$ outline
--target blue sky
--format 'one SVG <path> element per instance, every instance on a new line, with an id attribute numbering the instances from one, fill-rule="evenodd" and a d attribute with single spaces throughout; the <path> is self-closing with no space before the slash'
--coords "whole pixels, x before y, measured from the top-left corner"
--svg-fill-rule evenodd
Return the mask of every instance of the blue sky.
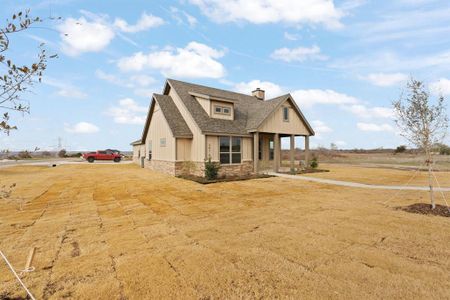
<path id="1" fill-rule="evenodd" d="M 129 143 L 140 136 L 152 92 L 160 93 L 167 77 L 248 93 L 256 87 L 264 88 L 269 98 L 288 92 L 292 94 L 317 133 L 311 141 L 312 146 L 337 144 L 339 148 L 361 148 L 394 147 L 405 142 L 398 134 L 392 119 L 391 102 L 399 97 L 409 76 L 424 80 L 429 86 L 432 94 L 450 96 L 450 7 L 447 1 L 427 0 L 403 0 L 381 1 L 359 0 L 306 0 L 302 1 L 260 0 L 98 1 L 56 0 L 31 1 L 3 1 L 0 13 L 2 25 L 14 12 L 30 7 L 32 15 L 41 17 L 58 16 L 63 18 L 59 21 L 49 21 L 14 37 L 10 54 L 19 64 L 32 61 L 40 42 L 45 42 L 49 53 L 59 53 L 59 58 L 50 61 L 43 82 L 23 97 L 31 104 L 31 114 L 13 114 L 12 120 L 20 129 L 0 138 L 0 149 L 55 149 L 60 136 L 65 147 L 71 150 L 92 150 L 106 148 L 130 149 Z"/>

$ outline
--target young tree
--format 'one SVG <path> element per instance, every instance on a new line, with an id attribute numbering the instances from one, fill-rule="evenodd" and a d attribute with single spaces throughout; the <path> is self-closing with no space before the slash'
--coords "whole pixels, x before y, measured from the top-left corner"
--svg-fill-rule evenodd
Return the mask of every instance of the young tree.
<path id="1" fill-rule="evenodd" d="M 17 127 L 9 123 L 10 116 L 9 111 L 15 111 L 24 113 L 29 111 L 29 104 L 22 99 L 23 93 L 33 86 L 36 81 L 40 82 L 42 78 L 43 72 L 46 68 L 48 58 L 54 58 L 56 55 L 47 56 L 45 49 L 43 48 L 44 44 L 39 45 L 38 54 L 36 60 L 26 65 L 17 65 L 9 54 L 10 46 L 10 36 L 26 30 L 36 23 L 43 22 L 39 17 L 32 18 L 29 14 L 29 10 L 25 10 L 17 13 L 12 16 L 11 20 L 6 20 L 6 27 L 0 27 L 0 115 L 0 130 L 8 134 L 12 130 L 17 129 Z"/>
<path id="2" fill-rule="evenodd" d="M 435 105 L 430 103 L 430 95 L 422 82 L 411 78 L 407 85 L 407 92 L 406 97 L 401 96 L 398 100 L 393 102 L 395 117 L 395 121 L 400 131 L 400 134 L 417 147 L 425 152 L 426 156 L 426 163 L 428 167 L 428 174 L 431 206 L 434 210 L 435 204 L 433 194 L 432 167 L 433 160 L 432 157 L 432 148 L 434 144 L 442 142 L 447 134 L 448 126 L 448 118 L 445 105 L 445 100 L 443 96 L 439 96 Z"/>

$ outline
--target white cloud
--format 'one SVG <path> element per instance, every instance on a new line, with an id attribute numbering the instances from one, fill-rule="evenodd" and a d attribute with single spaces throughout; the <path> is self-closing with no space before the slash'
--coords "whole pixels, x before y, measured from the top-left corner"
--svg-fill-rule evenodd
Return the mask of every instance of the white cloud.
<path id="1" fill-rule="evenodd" d="M 195 17 L 185 12 L 182 13 L 185 15 L 185 16 L 188 23 L 191 27 L 193 27 L 197 25 L 198 21 Z"/>
<path id="2" fill-rule="evenodd" d="M 116 18 L 114 22 L 114 26 L 121 30 L 121 31 L 129 33 L 134 33 L 147 30 L 151 28 L 154 28 L 160 26 L 164 24 L 164 20 L 161 18 L 144 12 L 141 16 L 140 18 L 135 25 L 132 25 L 128 24 L 125 20 L 120 18 Z"/>
<path id="3" fill-rule="evenodd" d="M 190 0 L 191 3 L 198 6 L 203 13 L 213 21 L 219 23 L 244 21 L 256 24 L 273 23 L 278 23 L 280 22 L 293 25 L 306 24 L 312 25 L 321 24 L 328 28 L 334 29 L 342 27 L 340 20 L 343 16 L 343 12 L 336 8 L 332 0 L 316 0 L 300 1 L 278 0 L 230 0 L 226 1 L 220 0 Z"/>
<path id="4" fill-rule="evenodd" d="M 315 45 L 310 48 L 305 47 L 291 48 L 293 49 L 288 48 L 284 48 L 276 49 L 271 55 L 272 59 L 282 60 L 288 62 L 296 61 L 303 62 L 307 60 L 312 60 L 310 61 L 319 60 L 327 60 L 328 57 L 322 54 L 320 48 Z"/>
<path id="5" fill-rule="evenodd" d="M 63 88 L 62 88 L 57 91 L 57 95 L 63 97 L 67 98 L 84 99 L 87 97 L 87 94 L 74 87 L 68 86 Z"/>
<path id="6" fill-rule="evenodd" d="M 430 84 L 430 88 L 431 92 L 435 95 L 441 95 L 445 96 L 450 95 L 450 80 L 445 78 L 442 78 L 437 81 Z"/>
<path id="7" fill-rule="evenodd" d="M 295 41 L 299 39 L 299 36 L 296 34 L 292 34 L 288 32 L 284 32 L 284 38 L 291 41 Z"/>
<path id="8" fill-rule="evenodd" d="M 120 59 L 117 64 L 122 71 L 140 71 L 147 68 L 159 70 L 164 76 L 169 77 L 198 78 L 222 78 L 225 74 L 225 67 L 216 60 L 224 55 L 223 51 L 217 50 L 203 44 L 195 42 L 191 42 L 184 48 L 166 48 L 162 50 L 151 52 L 147 54 L 139 52 L 129 57 L 125 57 Z"/>
<path id="9" fill-rule="evenodd" d="M 95 125 L 91 123 L 85 122 L 80 122 L 76 124 L 72 126 L 71 127 L 68 123 L 64 125 L 65 131 L 72 133 L 88 134 L 95 133 L 99 131 L 99 128 Z"/>
<path id="10" fill-rule="evenodd" d="M 120 99 L 116 105 L 109 108 L 105 113 L 108 115 L 113 117 L 114 122 L 121 124 L 135 124 L 140 125 L 144 124 L 146 119 L 146 115 L 148 108 L 144 106 L 140 106 L 136 101 L 130 98 L 123 98 L 125 99 Z"/>
<path id="11" fill-rule="evenodd" d="M 358 122 L 357 124 L 357 128 L 362 131 L 375 132 L 392 132 L 395 130 L 394 129 L 390 124 L 384 123 L 385 124 L 366 123 Z"/>
<path id="12" fill-rule="evenodd" d="M 329 133 L 333 131 L 333 129 L 326 125 L 323 121 L 317 120 L 313 120 L 311 123 L 316 135 L 320 137 L 321 135 L 325 133 Z"/>
<path id="13" fill-rule="evenodd" d="M 262 88 L 260 89 L 265 90 L 265 97 L 266 99 L 270 99 L 281 95 L 285 93 L 285 92 L 282 87 L 274 83 L 266 81 L 256 80 L 251 80 L 253 81 L 246 82 L 242 82 L 238 83 L 234 86 L 234 90 L 240 93 L 247 94 L 251 95 L 251 92 L 257 88 Z"/>
<path id="14" fill-rule="evenodd" d="M 408 78 L 408 75 L 407 75 L 403 73 L 372 73 L 362 78 L 377 86 L 385 87 L 392 86 L 405 82 Z"/>
<path id="15" fill-rule="evenodd" d="M 316 104 L 331 104 L 340 105 L 355 104 L 360 103 L 358 99 L 348 95 L 331 90 L 327 89 L 328 90 L 314 89 L 307 90 L 297 90 L 291 93 L 298 104 L 302 107 L 310 107 Z"/>
<path id="16" fill-rule="evenodd" d="M 359 117 L 364 119 L 376 117 L 374 118 L 392 118 L 394 114 L 394 112 L 392 108 L 380 107 L 368 107 L 364 105 L 360 104 L 356 104 L 352 105 L 344 106 L 343 109 L 349 111 Z"/>
<path id="17" fill-rule="evenodd" d="M 61 24 L 57 27 L 62 41 L 61 47 L 63 52 L 71 56 L 76 56 L 86 52 L 99 52 L 109 45 L 115 35 L 114 31 L 110 27 L 109 25 L 105 23 L 103 19 L 99 17 L 90 22 L 85 17 L 81 17 L 78 19 L 68 18 Z"/>
<path id="18" fill-rule="evenodd" d="M 43 83 L 53 87 L 57 88 L 56 94 L 61 97 L 67 98 L 78 99 L 85 99 L 88 95 L 82 91 L 78 88 L 68 83 L 60 81 L 50 77 L 46 77 L 43 79 Z"/>
<path id="19" fill-rule="evenodd" d="M 105 72 L 101 70 L 96 70 L 96 74 L 97 78 L 104 80 L 118 86 L 123 87 L 135 89 L 134 93 L 137 95 L 146 97 L 153 94 L 154 90 L 146 89 L 157 82 L 153 77 L 143 74 L 138 74 L 127 77 L 121 76 L 121 77 Z"/>

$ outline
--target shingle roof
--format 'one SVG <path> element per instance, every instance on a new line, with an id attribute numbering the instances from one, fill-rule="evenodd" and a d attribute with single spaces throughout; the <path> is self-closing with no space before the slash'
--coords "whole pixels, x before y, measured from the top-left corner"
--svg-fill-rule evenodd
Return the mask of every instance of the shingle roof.
<path id="1" fill-rule="evenodd" d="M 252 131 L 256 130 L 267 117 L 283 102 L 287 99 L 292 97 L 289 94 L 263 101 L 252 96 L 234 92 L 199 85 L 170 79 L 166 81 L 175 90 L 198 125 L 202 132 L 233 134 L 245 135 Z M 234 120 L 227 120 L 210 118 L 200 104 L 190 93 L 195 93 L 208 95 L 211 99 L 218 98 L 235 99 L 234 109 Z M 306 120 L 304 120 L 306 125 L 313 135 L 314 133 Z M 303 115 L 299 111 L 303 119 Z"/>
<path id="2" fill-rule="evenodd" d="M 153 96 L 158 103 L 165 118 L 166 119 L 174 137 L 193 137 L 193 135 L 187 124 L 170 96 L 164 95 L 154 94 Z"/>

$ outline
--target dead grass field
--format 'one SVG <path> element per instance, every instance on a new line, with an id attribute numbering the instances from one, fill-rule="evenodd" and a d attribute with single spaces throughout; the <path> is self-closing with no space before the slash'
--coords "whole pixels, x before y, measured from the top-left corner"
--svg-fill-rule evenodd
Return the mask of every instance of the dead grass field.
<path id="1" fill-rule="evenodd" d="M 277 178 L 203 185 L 159 174 L 130 165 L 67 165 L 54 168 L 22 166 L 0 170 L 1 184 L 16 182 L 17 187 L 11 199 L 0 201 L 0 247 L 18 270 L 22 269 L 31 245 L 38 248 L 34 263 L 36 270 L 24 276 L 24 280 L 38 299 L 72 298 L 76 299 L 225 298 L 370 299 L 379 298 L 412 299 L 450 299 L 450 222 L 448 218 L 419 215 L 393 210 L 396 206 L 428 201 L 425 192 L 403 192 L 386 204 L 382 204 L 397 192 L 348 188 Z M 2 261 L 0 267 L 0 298 L 25 296 Z M 393 170 L 382 170 L 388 175 Z"/>
<path id="2" fill-rule="evenodd" d="M 408 186 L 428 186 L 428 172 L 424 171 L 420 171 L 416 172 L 412 170 L 399 170 L 388 168 L 365 167 L 355 165 L 335 164 L 320 164 L 320 168 L 330 170 L 330 172 L 324 173 L 318 173 L 302 174 L 306 176 L 338 180 L 369 184 L 392 185 L 404 185 L 409 182 Z M 450 172 L 439 171 L 434 173 L 439 183 L 443 187 L 450 187 Z"/>

